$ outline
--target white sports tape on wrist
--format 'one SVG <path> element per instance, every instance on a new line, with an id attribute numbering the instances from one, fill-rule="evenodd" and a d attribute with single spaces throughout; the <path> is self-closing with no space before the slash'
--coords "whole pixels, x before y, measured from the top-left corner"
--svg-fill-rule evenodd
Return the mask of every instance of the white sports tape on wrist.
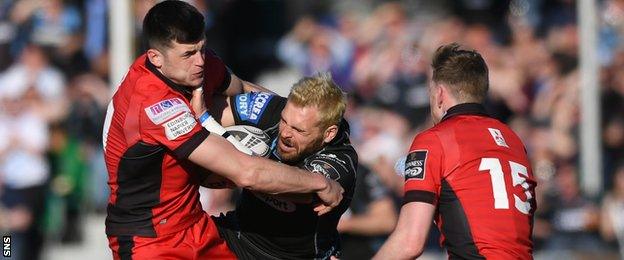
<path id="1" fill-rule="evenodd" d="M 253 155 L 252 151 L 239 142 L 235 137 L 230 135 L 223 126 L 218 123 L 208 112 L 204 112 L 200 118 L 200 122 L 203 127 L 210 132 L 218 134 L 223 137 L 235 146 L 236 149 L 244 153 L 249 155 Z"/>

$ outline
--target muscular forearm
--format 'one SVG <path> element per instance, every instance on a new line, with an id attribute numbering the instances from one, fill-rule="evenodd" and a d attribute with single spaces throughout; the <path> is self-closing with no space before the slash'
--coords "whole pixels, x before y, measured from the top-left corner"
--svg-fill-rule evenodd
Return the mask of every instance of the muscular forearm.
<path id="1" fill-rule="evenodd" d="M 216 174 L 211 174 L 207 176 L 201 181 L 200 185 L 207 188 L 212 189 L 225 189 L 236 188 L 236 184 L 229 180 L 228 179 Z"/>
<path id="2" fill-rule="evenodd" d="M 245 188 L 252 190 L 270 194 L 285 193 L 314 193 L 327 188 L 327 181 L 323 176 L 316 174 L 283 164 L 255 157 L 252 159 L 266 161 L 263 163 L 253 163 L 253 174 L 249 177 L 253 178 L 247 182 Z"/>
<path id="3" fill-rule="evenodd" d="M 435 211 L 435 206 L 422 202 L 411 202 L 402 207 L 398 222 L 395 230 L 373 259 L 414 259 L 422 254 L 424 246 L 432 221 L 433 215 Z"/>
<path id="4" fill-rule="evenodd" d="M 422 250 L 411 250 L 412 246 L 404 242 L 409 240 L 409 238 L 404 237 L 399 234 L 393 233 L 388 239 L 373 258 L 374 260 L 391 259 L 395 259 L 399 260 L 406 259 L 414 259 L 422 254 Z"/>
<path id="5" fill-rule="evenodd" d="M 317 214 L 325 214 L 341 202 L 343 190 L 337 182 L 327 179 L 319 174 L 315 174 L 290 166 L 259 157 L 253 157 L 237 151 L 229 142 L 217 135 L 210 135 L 188 156 L 189 160 L 232 181 L 239 187 L 270 194 L 285 193 L 316 193 L 323 203 L 315 207 Z"/>

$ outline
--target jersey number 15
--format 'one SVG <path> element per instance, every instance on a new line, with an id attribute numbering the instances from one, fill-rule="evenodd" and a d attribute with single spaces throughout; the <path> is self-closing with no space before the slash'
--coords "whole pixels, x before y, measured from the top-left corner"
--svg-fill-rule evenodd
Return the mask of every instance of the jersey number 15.
<path id="1" fill-rule="evenodd" d="M 509 209 L 509 201 L 501 163 L 499 159 L 495 158 L 482 158 L 479 168 L 479 171 L 488 171 L 490 174 L 493 190 L 494 202 L 494 209 Z M 526 196 L 527 201 L 523 201 L 521 198 L 514 194 L 513 196 L 515 200 L 515 208 L 523 214 L 529 214 L 531 208 L 531 204 L 529 201 L 534 197 L 529 190 L 530 186 L 525 180 L 528 176 L 527 167 L 515 162 L 509 161 L 509 165 L 511 170 L 512 183 L 514 187 L 520 184 Z"/>

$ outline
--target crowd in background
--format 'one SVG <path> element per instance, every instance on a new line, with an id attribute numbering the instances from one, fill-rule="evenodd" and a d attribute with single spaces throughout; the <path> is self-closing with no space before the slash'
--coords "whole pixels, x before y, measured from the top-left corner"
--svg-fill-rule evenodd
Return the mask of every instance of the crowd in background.
<path id="1" fill-rule="evenodd" d="M 579 144 L 579 38 L 575 0 L 392 1 L 192 1 L 205 14 L 208 31 L 207 44 L 216 51 L 239 77 L 262 85 L 284 95 L 297 78 L 319 71 L 330 71 L 336 81 L 348 95 L 349 104 L 346 116 L 351 126 L 351 137 L 361 161 L 356 194 L 351 207 L 337 226 L 344 236 L 345 259 L 366 256 L 363 248 L 374 251 L 394 227 L 401 201 L 403 179 L 395 173 L 395 163 L 405 154 L 414 135 L 431 126 L 427 85 L 430 59 L 436 48 L 444 43 L 457 42 L 482 54 L 490 69 L 490 95 L 485 105 L 492 115 L 511 126 L 525 143 L 538 184 L 536 192 L 538 204 L 534 226 L 534 239 L 538 252 L 577 252 L 583 254 L 616 254 L 620 244 L 624 247 L 624 80 L 624 0 L 598 0 L 602 147 L 605 167 L 590 174 L 602 176 L 604 185 L 600 196 L 590 198 L 580 189 Z M 17 242 L 13 248 L 24 247 L 29 254 L 37 255 L 44 241 L 74 243 L 81 242 L 80 219 L 87 213 L 105 211 L 107 202 L 107 176 L 101 148 L 101 130 L 113 83 L 108 81 L 107 22 L 107 0 L 0 0 L 0 230 L 9 231 Z M 205 209 L 214 214 L 231 207 L 230 191 L 203 191 Z M 137 56 L 141 51 L 140 22 L 155 0 L 138 0 L 134 3 Z M 428 251 L 438 252 L 437 234 L 432 232 Z"/>

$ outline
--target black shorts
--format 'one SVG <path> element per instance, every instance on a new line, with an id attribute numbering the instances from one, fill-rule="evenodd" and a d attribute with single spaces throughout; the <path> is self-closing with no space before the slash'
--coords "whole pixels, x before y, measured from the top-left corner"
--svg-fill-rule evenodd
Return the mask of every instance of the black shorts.
<path id="1" fill-rule="evenodd" d="M 280 236 L 267 236 L 253 232 L 242 232 L 235 212 L 231 211 L 216 217 L 212 217 L 217 227 L 219 234 L 226 242 L 230 250 L 240 259 L 260 259 L 267 260 L 290 259 L 294 260 L 303 259 L 329 259 L 331 255 L 339 256 L 339 245 L 332 247 L 328 250 L 322 251 L 327 253 L 325 257 L 315 257 L 314 249 L 304 249 L 308 246 L 300 246 L 303 245 L 312 245 L 316 235 L 302 236 L 288 236 L 284 237 Z M 274 241 L 287 241 L 285 245 L 280 246 Z"/>

